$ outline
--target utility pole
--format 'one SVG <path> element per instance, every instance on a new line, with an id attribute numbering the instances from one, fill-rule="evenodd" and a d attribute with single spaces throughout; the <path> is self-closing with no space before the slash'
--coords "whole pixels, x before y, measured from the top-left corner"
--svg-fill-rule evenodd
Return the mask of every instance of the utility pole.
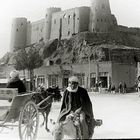
<path id="1" fill-rule="evenodd" d="M 90 60 L 90 54 L 88 57 L 89 69 L 89 82 L 88 83 L 89 85 L 88 86 L 90 91 L 90 81 L 91 83 L 90 76 L 90 72 L 91 74 L 90 69 L 91 69 Z"/>
<path id="2" fill-rule="evenodd" d="M 88 51 L 87 49 L 86 53 L 88 60 L 88 66 L 89 64 L 88 69 L 88 88 L 90 92 L 90 85 L 91 79 L 90 81 L 90 76 L 91 70 L 90 72 L 91 66 L 90 58 L 91 54 L 89 47 L 89 46 L 85 40 L 83 41 L 83 45 L 87 47 Z"/>

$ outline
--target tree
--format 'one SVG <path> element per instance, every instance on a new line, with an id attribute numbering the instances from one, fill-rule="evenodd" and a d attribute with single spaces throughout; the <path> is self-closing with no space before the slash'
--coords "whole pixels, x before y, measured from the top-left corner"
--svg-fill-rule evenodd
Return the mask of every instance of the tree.
<path id="1" fill-rule="evenodd" d="M 19 70 L 23 70 L 27 69 L 29 71 L 30 75 L 30 90 L 33 90 L 34 89 L 33 85 L 34 77 L 34 69 L 37 68 L 38 68 L 43 65 L 43 60 L 39 53 L 38 49 L 35 48 L 35 47 L 31 47 L 27 50 L 24 50 L 26 49 L 18 51 L 15 56 L 15 60 L 16 60 L 14 65 L 15 69 Z"/>
<path id="2" fill-rule="evenodd" d="M 23 49 L 15 53 L 14 59 L 15 61 L 14 65 L 15 69 L 20 70 L 25 70 L 27 65 L 26 62 L 27 64 L 27 54 L 25 50 L 26 49 Z"/>

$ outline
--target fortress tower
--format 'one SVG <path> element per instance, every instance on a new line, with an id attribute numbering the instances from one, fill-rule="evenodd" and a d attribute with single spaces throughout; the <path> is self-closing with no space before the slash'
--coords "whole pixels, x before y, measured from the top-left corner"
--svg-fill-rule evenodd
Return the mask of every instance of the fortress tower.
<path id="1" fill-rule="evenodd" d="M 24 48 L 26 46 L 26 42 L 27 28 L 27 19 L 25 18 L 15 18 L 14 20 L 13 18 L 12 28 L 11 35 L 11 39 L 10 50 L 11 52 L 16 51 L 19 49 Z"/>
<path id="2" fill-rule="evenodd" d="M 62 11 L 61 10 L 61 8 L 55 8 L 51 7 L 53 8 L 47 8 L 45 18 L 45 22 L 44 31 L 44 35 L 45 41 L 48 41 L 50 38 L 51 31 L 52 19 L 52 14 L 58 12 Z"/>
<path id="3" fill-rule="evenodd" d="M 106 33 L 110 31 L 113 26 L 117 25 L 117 22 L 115 16 L 111 14 L 110 5 L 109 0 L 91 0 L 91 6 L 90 21 L 89 30 L 92 32 Z"/>

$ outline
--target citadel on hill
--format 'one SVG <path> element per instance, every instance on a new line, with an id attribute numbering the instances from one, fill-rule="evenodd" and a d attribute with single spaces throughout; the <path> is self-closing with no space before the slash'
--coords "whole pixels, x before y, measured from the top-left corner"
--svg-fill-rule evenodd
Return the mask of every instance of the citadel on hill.
<path id="1" fill-rule="evenodd" d="M 48 42 L 52 42 L 48 47 L 44 49 L 45 58 L 43 66 L 39 68 L 34 70 L 35 76 L 34 81 L 34 85 L 37 86 L 42 83 L 47 87 L 54 85 L 59 85 L 60 88 L 64 89 L 68 84 L 68 77 L 71 75 L 76 75 L 79 79 L 81 87 L 82 86 L 89 89 L 94 88 L 96 83 L 100 79 L 102 82 L 102 87 L 106 89 L 111 85 L 115 85 L 116 89 L 118 88 L 119 82 L 125 82 L 128 88 L 132 88 L 135 84 L 136 79 L 139 74 L 140 48 L 140 28 L 129 28 L 125 26 L 118 25 L 117 20 L 111 12 L 109 0 L 91 0 L 91 7 L 82 6 L 84 7 L 78 7 L 61 11 L 61 8 L 54 7 L 47 9 L 43 19 L 33 22 L 28 21 L 26 18 L 14 18 L 12 26 L 11 41 L 10 50 L 12 53 L 24 48 L 27 48 L 37 43 L 42 42 L 46 44 Z M 6 69 L 1 67 L 1 71 L 5 71 L 5 74 L 1 76 L 7 78 L 10 70 L 14 68 L 10 66 L 6 66 Z M 28 72 L 26 70 L 26 74 L 21 71 L 21 77 L 25 77 L 29 81 L 30 81 Z M 56 65 L 52 65 L 49 60 L 50 59 L 54 61 Z M 82 43 L 84 39 L 87 44 Z M 86 52 L 90 52 L 90 54 L 85 55 Z M 52 55 L 50 53 L 52 50 Z"/>
<path id="2" fill-rule="evenodd" d="M 43 19 L 32 23 L 25 18 L 15 18 L 13 21 L 12 27 L 11 44 L 11 51 L 16 50 L 22 48 L 31 44 L 33 44 L 42 40 L 46 41 L 56 39 L 62 39 L 69 38 L 78 33 L 86 31 L 92 32 L 103 33 L 107 33 L 117 26 L 117 21 L 115 17 L 111 12 L 110 7 L 109 0 L 92 0 L 92 4 L 91 7 L 87 7 L 83 6 L 84 7 L 78 7 L 62 11 L 61 12 L 61 8 L 49 8 L 47 9 Z"/>

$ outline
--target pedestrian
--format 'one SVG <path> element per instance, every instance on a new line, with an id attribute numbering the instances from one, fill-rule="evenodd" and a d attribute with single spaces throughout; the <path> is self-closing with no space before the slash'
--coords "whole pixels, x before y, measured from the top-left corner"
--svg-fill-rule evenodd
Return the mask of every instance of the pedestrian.
<path id="1" fill-rule="evenodd" d="M 140 75 L 138 78 L 137 88 L 139 96 L 140 98 Z"/>
<path id="2" fill-rule="evenodd" d="M 99 81 L 98 85 L 99 93 L 102 93 L 102 81 Z"/>
<path id="3" fill-rule="evenodd" d="M 117 93 L 115 91 L 116 89 L 114 84 L 111 88 L 111 93 Z"/>
<path id="4" fill-rule="evenodd" d="M 111 93 L 111 85 L 110 83 L 108 90 L 109 93 Z"/>
<path id="5" fill-rule="evenodd" d="M 123 84 L 123 94 L 126 93 L 126 89 L 127 87 L 125 81 Z"/>
<path id="6" fill-rule="evenodd" d="M 84 132 L 86 127 L 88 131 L 88 138 L 85 139 L 87 139 L 91 138 L 94 132 L 95 122 L 95 121 L 92 108 L 92 103 L 87 92 L 87 90 L 79 86 L 79 82 L 77 77 L 73 76 L 69 78 L 69 84 L 64 93 L 63 98 L 62 104 L 61 106 L 61 110 L 58 118 L 58 122 L 63 122 L 65 120 L 66 116 L 72 112 L 74 112 L 78 109 L 80 108 L 80 111 L 76 113 L 80 114 L 80 125 L 82 130 L 83 130 Z"/>
<path id="7" fill-rule="evenodd" d="M 119 93 L 122 93 L 122 88 L 123 90 L 122 83 L 123 82 L 120 82 L 118 87 L 119 91 Z"/>
<path id="8" fill-rule="evenodd" d="M 26 91 L 26 89 L 24 83 L 20 80 L 19 76 L 19 72 L 16 70 L 14 70 L 10 72 L 10 79 L 7 85 L 7 88 L 17 88 L 18 89 L 18 93 L 21 94 L 25 93 Z"/>

